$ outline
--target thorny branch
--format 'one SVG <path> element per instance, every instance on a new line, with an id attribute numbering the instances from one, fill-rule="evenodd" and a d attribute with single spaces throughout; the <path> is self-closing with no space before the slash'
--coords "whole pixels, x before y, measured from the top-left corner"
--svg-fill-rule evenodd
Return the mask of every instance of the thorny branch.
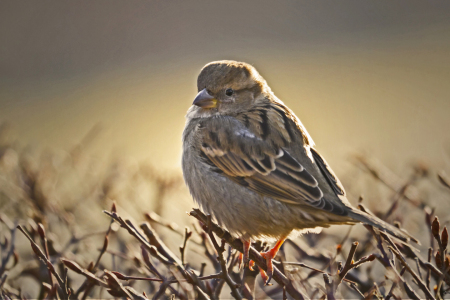
<path id="1" fill-rule="evenodd" d="M 180 246 L 181 260 L 183 266 L 185 266 L 186 265 L 185 260 L 185 254 L 187 243 L 190 238 L 192 235 L 192 231 L 188 231 L 190 230 L 186 227 L 184 237 L 183 244 L 184 245 Z"/>
<path id="2" fill-rule="evenodd" d="M 291 281 L 274 266 L 273 275 L 274 280 L 282 286 L 284 286 L 289 294 L 296 299 L 304 299 L 306 298 L 302 293 L 295 289 Z M 237 250 L 241 252 L 243 251 L 243 245 L 241 241 L 237 239 L 235 239 L 226 231 L 213 222 L 210 222 L 211 226 L 210 230 L 215 233 L 218 237 L 223 239 L 232 247 Z M 255 249 L 251 247 L 249 255 L 250 255 L 250 259 L 254 261 L 258 267 L 262 268 L 263 270 L 267 270 L 266 261 Z M 199 209 L 195 209 L 188 214 L 196 218 L 204 224 L 207 224 L 208 222 L 207 216 L 203 214 Z"/>
<path id="3" fill-rule="evenodd" d="M 205 232 L 207 232 L 210 239 L 217 253 L 217 258 L 220 264 L 221 268 L 221 272 L 222 278 L 228 285 L 230 287 L 232 296 L 236 299 L 243 299 L 238 289 L 239 285 L 235 283 L 229 274 L 226 261 L 224 257 L 225 247 L 225 241 L 223 238 L 221 241 L 221 245 L 219 246 L 211 230 L 212 226 L 211 216 L 209 214 L 207 217 L 207 223 L 204 227 Z"/>
<path id="4" fill-rule="evenodd" d="M 182 265 L 181 261 L 171 252 L 153 231 L 148 223 L 142 223 L 141 228 L 147 236 L 149 240 L 146 240 L 145 238 L 133 224 L 130 220 L 124 220 L 118 215 L 114 212 L 103 211 L 113 219 L 119 223 L 121 227 L 125 228 L 131 235 L 135 237 L 150 254 L 156 258 L 161 262 L 166 265 L 170 265 L 174 266 L 183 277 L 189 281 L 194 282 L 194 278 L 192 278 L 192 273 L 188 273 Z M 208 298 L 206 295 L 205 289 L 200 285 L 194 285 L 195 289 L 199 293 L 199 297 L 204 299 Z"/>
<path id="5" fill-rule="evenodd" d="M 194 210 L 189 214 L 201 221 L 203 228 L 216 252 L 220 267 L 220 273 L 204 276 L 197 276 L 198 272 L 191 269 L 186 269 L 179 258 L 172 253 L 148 224 L 144 223 L 140 225 L 141 232 L 130 220 L 124 220 L 115 212 L 106 212 L 142 244 L 143 257 L 145 264 L 157 278 L 125 275 L 121 272 L 104 270 L 102 278 L 95 275 L 93 271 L 99 264 L 101 256 L 107 252 L 109 228 L 105 237 L 104 244 L 95 263 L 91 263 L 87 269 L 80 267 L 76 262 L 66 259 L 61 260 L 68 269 L 86 277 L 86 284 L 91 287 L 98 286 L 105 288 L 112 295 L 118 297 L 126 297 L 134 299 L 147 299 L 146 294 L 140 294 L 130 286 L 122 285 L 121 280 L 129 282 L 137 281 L 161 283 L 158 289 L 153 296 L 155 300 L 165 295 L 168 288 L 177 298 L 186 299 L 185 295 L 171 285 L 176 284 L 186 284 L 194 286 L 197 293 L 197 297 L 205 299 L 219 299 L 223 282 L 230 287 L 232 295 L 235 299 L 243 299 L 238 284 L 231 276 L 230 271 L 235 262 L 227 263 L 232 257 L 224 258 L 226 242 L 237 251 L 242 251 L 242 242 L 233 238 L 228 232 L 212 222 L 210 216 L 206 216 L 198 210 Z M 276 267 L 286 265 L 295 265 L 310 269 L 324 275 L 325 288 L 324 292 L 328 299 L 335 299 L 338 287 L 342 281 L 348 282 L 350 287 L 361 295 L 356 283 L 345 278 L 351 270 L 355 270 L 364 263 L 372 261 L 376 258 L 385 266 L 394 270 L 409 297 L 416 299 L 420 298 L 403 277 L 404 272 L 409 272 L 428 299 L 434 299 L 427 286 L 420 276 L 420 270 L 417 274 L 408 264 L 398 248 L 386 234 L 382 232 L 378 234 L 369 226 L 367 226 L 377 240 L 381 255 L 373 254 L 354 261 L 358 243 L 354 242 L 351 247 L 345 263 L 339 269 L 338 273 L 333 275 L 302 263 L 279 262 L 275 261 L 274 279 L 282 286 L 281 292 L 290 294 L 294 299 L 307 299 L 304 294 L 294 287 L 293 283 Z M 67 282 L 67 270 L 63 276 L 59 276 L 49 259 L 49 255 L 42 251 L 21 226 L 17 227 L 26 235 L 38 257 L 45 262 L 50 272 L 57 280 L 60 292 L 66 289 L 66 294 L 62 297 L 68 297 L 73 293 Z M 441 282 L 447 281 L 450 276 L 447 275 L 448 269 L 442 269 L 442 264 L 437 263 L 441 271 L 428 262 L 422 262 L 416 259 L 419 266 L 424 267 L 431 273 L 442 278 Z M 168 266 L 174 276 L 170 278 L 163 275 L 150 261 L 149 253 L 163 264 Z M 388 243 L 388 248 L 405 268 L 399 273 L 395 271 L 395 265 L 384 250 L 381 237 Z M 436 221 L 432 230 L 435 237 L 439 237 L 438 242 L 445 254 L 448 237 L 445 227 L 441 235 L 438 228 L 436 234 Z M 266 268 L 265 261 L 255 249 L 251 247 L 250 256 L 260 268 Z M 380 295 L 379 286 L 375 284 L 366 295 Z M 190 231 L 186 232 L 180 253 L 183 257 Z M 246 284 L 241 290 L 249 298 L 254 297 Z M 394 291 L 397 284 L 394 282 L 386 298 L 395 297 Z M 52 285 L 45 284 L 49 296 L 56 292 Z M 38 232 L 45 242 L 46 236 L 43 227 L 38 226 Z M 189 293 L 189 288 L 183 286 L 184 293 Z M 217 284 L 209 283 L 210 280 L 219 280 Z M 214 234 L 221 238 L 220 246 Z M 437 257 L 443 259 L 439 251 Z M 84 298 L 89 294 L 85 291 Z"/>
<path id="6" fill-rule="evenodd" d="M 299 262 L 286 262 L 284 255 L 280 262 L 275 261 L 274 279 L 279 284 L 271 287 L 259 287 L 256 280 L 257 268 L 251 275 L 249 270 L 239 271 L 236 267 L 237 251 L 242 251 L 242 241 L 233 239 L 227 231 L 221 228 L 196 209 L 190 214 L 201 222 L 203 230 L 194 224 L 193 231 L 187 229 L 183 230 L 176 224 L 165 220 L 152 212 L 147 214 L 147 219 L 158 228 L 165 227 L 180 237 L 177 255 L 165 244 L 167 236 L 160 236 L 147 222 L 137 226 L 129 220 L 122 219 L 113 207 L 112 212 L 106 212 L 112 219 L 106 233 L 98 230 L 77 237 L 70 216 L 59 210 L 58 219 L 69 228 L 70 235 L 59 245 L 55 241 L 54 226 L 47 227 L 49 209 L 44 202 L 37 204 L 39 215 L 20 227 L 30 241 L 31 247 L 43 264 L 27 266 L 22 258 L 18 261 L 15 233 L 16 228 L 4 215 L 0 215 L 3 227 L 7 228 L 0 243 L 1 256 L 0 277 L 0 299 L 26 298 L 22 291 L 9 284 L 15 281 L 18 276 L 29 275 L 41 284 L 40 298 L 75 298 L 103 297 L 102 292 L 107 292 L 115 297 L 124 297 L 132 299 L 194 299 L 219 299 L 228 287 L 233 297 L 250 299 L 263 297 L 304 299 L 310 298 L 335 299 L 349 294 L 368 299 L 379 298 L 443 299 L 449 291 L 450 275 L 447 228 L 440 224 L 434 213 L 418 195 L 416 187 L 417 180 L 425 178 L 427 172 L 416 170 L 405 181 L 379 164 L 367 159 L 364 168 L 395 192 L 389 209 L 385 213 L 375 212 L 383 218 L 394 217 L 401 199 L 406 199 L 409 208 L 423 210 L 426 215 L 426 223 L 430 229 L 430 250 L 421 257 L 414 247 L 403 244 L 398 244 L 388 236 L 368 226 L 372 235 L 358 245 L 348 233 L 342 240 L 341 245 L 353 242 L 342 263 L 335 261 L 345 251 L 339 250 L 332 256 L 324 249 L 320 249 L 320 241 L 326 234 L 309 236 L 305 239 L 286 242 L 285 250 Z M 84 266 L 85 259 L 80 251 L 87 239 L 95 239 L 101 235 L 102 239 L 96 239 L 100 253 Z M 141 245 L 141 254 L 136 254 L 135 246 L 121 235 L 111 235 L 113 220 L 128 231 Z M 376 259 L 388 270 L 386 279 L 374 278 L 371 261 Z M 250 257 L 259 268 L 266 269 L 265 261 L 253 245 L 250 251 Z M 71 287 L 74 282 L 71 278 L 82 275 L 85 282 L 74 293 Z M 27 179 L 32 192 L 36 192 L 36 175 L 29 173 Z M 442 174 L 438 178 L 446 193 L 449 180 Z M 303 262 L 304 258 L 317 265 L 312 267 Z M 45 201 L 34 194 L 32 201 Z M 201 260 L 191 260 L 193 256 L 200 256 Z M 338 288 L 347 285 L 351 289 Z M 46 224 L 47 234 L 42 224 Z"/>
<path id="7" fill-rule="evenodd" d="M 439 278 L 438 284 L 435 292 L 439 300 L 443 298 L 441 291 L 444 281 L 446 281 L 447 274 L 450 275 L 450 257 L 447 257 L 447 249 L 449 237 L 448 232 L 445 226 L 440 235 L 440 222 L 436 216 L 432 223 L 431 227 L 431 231 L 433 236 L 438 243 L 439 249 L 436 254 L 435 259 L 436 264 L 442 273 Z M 446 283 L 450 285 L 450 281 Z"/>
<path id="8" fill-rule="evenodd" d="M 398 259 L 401 263 L 411 275 L 412 275 L 420 289 L 424 292 L 427 297 L 427 299 L 434 299 L 434 297 L 431 293 L 422 279 L 408 264 L 405 259 L 396 246 L 392 241 L 389 236 L 384 233 L 385 232 L 380 232 L 380 234 L 383 238 L 383 239 L 387 241 L 389 245 L 388 248 Z"/>
<path id="9" fill-rule="evenodd" d="M 9 218 L 4 215 L 0 214 L 0 221 L 6 225 L 10 233 L 10 237 L 9 248 L 6 255 L 2 258 L 0 268 L 0 277 L 1 275 L 0 284 L 0 288 L 4 283 L 8 274 L 6 273 L 7 269 L 7 265 L 12 257 L 14 258 L 14 262 L 12 269 L 18 262 L 18 256 L 15 250 L 16 227 L 9 219 Z M 1 245 L 2 255 L 4 250 L 6 250 L 7 246 L 6 239 L 5 237 L 5 243 Z"/>
<path id="10" fill-rule="evenodd" d="M 104 239 L 103 246 L 97 258 L 95 263 L 91 263 L 86 271 L 87 271 L 92 274 L 96 272 L 100 263 L 100 261 L 102 257 L 106 252 L 108 247 L 109 241 L 109 235 L 111 231 L 111 227 L 113 223 L 112 219 L 109 224 L 108 228 L 104 236 Z M 90 280 L 90 276 L 87 276 L 87 278 L 76 292 L 75 295 L 77 298 L 80 294 L 80 293 L 84 291 L 82 298 L 82 299 L 86 299 L 95 285 L 95 279 L 94 281 Z M 114 213 L 116 210 L 116 206 L 114 202 L 111 209 Z"/>
<path id="11" fill-rule="evenodd" d="M 30 242 L 33 250 L 37 257 L 46 264 L 47 267 L 53 275 L 57 280 L 62 293 L 64 299 L 68 299 L 69 297 L 73 292 L 68 286 L 67 283 L 66 278 L 62 279 L 60 275 L 56 272 L 55 266 L 52 263 L 46 256 L 41 249 L 35 242 L 27 233 L 20 224 L 19 226 L 18 224 L 17 229 L 23 233 Z"/>

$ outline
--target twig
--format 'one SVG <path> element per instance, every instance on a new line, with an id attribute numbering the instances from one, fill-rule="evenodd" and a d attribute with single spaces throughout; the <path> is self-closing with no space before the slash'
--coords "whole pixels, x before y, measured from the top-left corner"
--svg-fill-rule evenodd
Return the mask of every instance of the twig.
<path id="1" fill-rule="evenodd" d="M 427 297 L 427 299 L 434 299 L 434 297 L 423 281 L 421 277 L 409 266 L 405 259 L 391 239 L 388 235 L 383 232 L 380 232 L 381 237 L 382 236 L 384 240 L 388 242 L 389 246 L 388 247 L 401 263 L 408 271 L 413 277 L 416 281 L 416 282 L 420 289 L 424 292 Z"/>
<path id="2" fill-rule="evenodd" d="M 38 232 L 41 238 L 43 247 L 44 247 L 44 253 L 48 261 L 49 259 L 50 261 L 50 257 L 48 248 L 47 239 L 44 227 L 40 222 L 38 225 Z M 52 274 L 50 270 L 48 268 L 48 274 L 50 283 L 50 287 L 54 285 Z"/>
<path id="3" fill-rule="evenodd" d="M 160 286 L 159 290 L 155 293 L 152 299 L 152 300 L 156 300 L 164 294 L 166 290 L 169 286 L 170 283 L 168 281 L 164 281 Z"/>
<path id="4" fill-rule="evenodd" d="M 388 247 L 401 263 L 408 271 L 413 277 L 421 290 L 426 294 L 427 299 L 435 299 L 434 297 L 429 290 L 426 285 L 423 281 L 412 268 L 408 265 L 406 261 L 398 250 L 391 246 L 388 246 Z"/>
<path id="5" fill-rule="evenodd" d="M 356 252 L 356 250 L 358 246 L 358 242 L 354 242 L 352 245 L 350 250 L 345 264 L 340 271 L 339 270 L 337 276 L 333 276 L 332 278 L 336 278 L 337 279 L 333 280 L 330 281 L 332 285 L 334 290 L 333 289 L 334 294 L 336 292 L 338 287 L 345 278 L 349 271 L 360 266 L 361 264 L 372 261 L 376 258 L 375 255 L 372 254 L 368 256 L 362 258 L 356 262 L 354 262 L 354 256 Z M 325 274 L 324 273 L 324 277 L 325 279 L 325 275 L 329 276 Z"/>
<path id="6" fill-rule="evenodd" d="M 407 295 L 412 299 L 416 300 L 420 300 L 419 296 L 416 293 L 406 281 L 402 277 L 406 271 L 406 267 L 403 267 L 403 268 L 399 274 L 398 275 L 403 284 L 403 286 Z"/>
<path id="7" fill-rule="evenodd" d="M 190 238 L 192 235 L 192 231 L 188 231 L 190 230 L 186 227 L 184 237 L 183 244 L 181 247 L 180 245 L 181 262 L 184 267 L 186 265 L 185 260 L 185 253 L 187 242 Z"/>
<path id="8" fill-rule="evenodd" d="M 335 286 L 332 281 L 331 281 L 329 276 L 327 274 L 323 274 L 323 276 L 325 284 L 327 299 L 330 300 L 336 300 L 335 295 L 336 294 L 334 294 L 336 290 L 334 287 Z"/>
<path id="9" fill-rule="evenodd" d="M 107 270 L 105 270 L 105 275 L 104 277 L 110 289 L 108 291 L 112 296 L 117 297 L 125 297 L 129 299 L 142 300 L 147 300 L 149 299 L 144 296 L 142 296 L 138 294 L 135 290 L 130 287 L 124 287 L 113 273 Z"/>
<path id="10" fill-rule="evenodd" d="M 281 273 L 276 266 L 274 266 L 273 279 L 282 286 L 286 286 L 286 290 L 294 299 L 305 299 L 306 297 L 293 286 L 292 282 Z M 223 239 L 232 247 L 243 253 L 243 245 L 241 241 L 232 237 L 230 233 L 220 227 L 216 223 L 211 222 L 211 229 L 218 237 Z M 264 270 L 267 270 L 266 262 L 264 258 L 252 247 L 250 249 L 250 257 L 258 266 Z M 199 209 L 195 209 L 188 214 L 194 217 L 200 221 L 205 224 L 207 223 L 207 218 Z"/>
<path id="11" fill-rule="evenodd" d="M 171 222 L 164 220 L 161 216 L 154 212 L 148 212 L 150 213 L 145 213 L 144 216 L 150 223 L 154 223 L 162 226 L 167 228 L 173 232 L 183 237 L 185 233 L 181 230 L 179 225 L 173 222 Z M 201 243 L 193 239 L 190 241 L 198 245 L 201 245 Z"/>
<path id="12" fill-rule="evenodd" d="M 447 178 L 444 177 L 444 174 L 440 173 L 442 174 L 437 174 L 439 180 L 442 185 L 449 189 L 450 189 L 450 184 Z"/>
<path id="13" fill-rule="evenodd" d="M 373 286 L 371 288 L 366 294 L 364 298 L 365 300 L 369 300 L 373 299 L 373 295 L 374 296 L 378 299 L 380 299 L 379 295 L 381 295 L 380 291 L 379 290 L 378 286 L 376 282 L 374 282 Z"/>
<path id="14" fill-rule="evenodd" d="M 418 275 L 422 280 L 423 276 L 422 278 L 422 273 L 420 267 L 420 263 L 418 257 L 417 257 L 414 259 L 416 263 L 417 273 L 418 271 Z"/>
<path id="15" fill-rule="evenodd" d="M 88 281 L 97 285 L 101 286 L 108 287 L 107 283 L 93 274 L 92 272 L 79 266 L 76 262 L 66 259 L 61 259 L 61 260 L 66 267 L 71 270 L 78 274 L 84 275 Z"/>
<path id="16" fill-rule="evenodd" d="M 436 216 L 431 225 L 431 230 L 432 234 L 438 243 L 439 250 L 436 254 L 435 258 L 437 267 L 440 268 L 443 275 L 439 279 L 436 290 L 435 292 L 438 298 L 438 299 L 442 299 L 441 290 L 443 283 L 445 279 L 445 276 L 449 270 L 450 266 L 447 269 L 445 262 L 449 236 L 448 235 L 448 231 L 445 225 L 441 235 L 440 232 L 440 222 Z"/>
<path id="17" fill-rule="evenodd" d="M 141 243 L 145 250 L 147 250 L 151 255 L 155 257 L 163 263 L 175 266 L 185 279 L 189 281 L 193 282 L 192 274 L 188 273 L 183 266 L 179 258 L 175 256 L 159 238 L 154 232 L 148 223 L 142 223 L 141 228 L 149 240 L 148 242 L 143 235 L 139 231 L 130 220 L 123 220 L 117 213 L 113 212 L 104 211 L 105 215 L 106 214 L 116 221 Z M 198 293 L 199 298 L 205 299 L 209 298 L 205 295 L 204 286 L 194 285 L 194 287 Z"/>
<path id="18" fill-rule="evenodd" d="M 141 251 L 144 262 L 147 267 L 150 271 L 152 273 L 156 275 L 162 282 L 166 281 L 166 278 L 160 274 L 160 273 L 153 265 L 150 260 L 150 257 L 144 245 L 141 245 Z M 168 286 L 175 295 L 179 298 L 184 298 L 185 300 L 185 297 L 171 286 L 170 285 Z M 198 297 L 203 299 L 207 299 L 207 297 Z M 193 282 L 188 280 L 187 280 L 189 282 Z"/>
<path id="19" fill-rule="evenodd" d="M 405 182 L 396 175 L 390 170 L 386 167 L 380 163 L 368 159 L 362 156 L 355 156 L 356 159 L 364 169 L 370 173 L 373 177 L 377 179 L 386 186 L 398 194 L 401 191 L 402 187 L 406 185 Z M 423 208 L 426 206 L 424 202 L 416 197 L 417 191 L 414 194 L 410 191 L 405 191 L 404 198 L 410 203 L 416 207 Z"/>
<path id="20" fill-rule="evenodd" d="M 404 182 L 398 191 L 396 191 L 394 198 L 390 207 L 381 219 L 383 220 L 387 220 L 395 211 L 399 206 L 400 201 L 404 198 L 408 188 L 412 187 L 415 182 L 421 177 L 423 177 L 426 173 L 418 171 L 420 170 L 415 169 L 413 173 L 410 177 L 408 181 Z"/>
<path id="21" fill-rule="evenodd" d="M 107 250 L 107 249 L 109 242 L 109 235 L 111 231 L 113 220 L 111 220 L 109 224 L 108 228 L 105 234 L 104 235 L 104 242 L 102 247 L 96 260 L 95 264 L 91 265 L 88 269 L 89 272 L 94 273 L 97 269 L 100 263 L 100 261 L 102 257 Z M 88 279 L 86 279 L 76 292 L 74 296 L 78 297 L 80 293 L 84 291 L 82 298 L 82 300 L 86 299 L 94 286 L 94 282 L 92 281 L 88 281 Z M 111 209 L 114 213 L 116 211 L 116 207 L 115 203 L 113 203 Z"/>
<path id="22" fill-rule="evenodd" d="M 273 263 L 277 265 L 282 265 L 280 264 L 286 265 L 303 267 L 304 268 L 309 269 L 318 273 L 325 274 L 331 276 L 333 275 L 329 273 L 324 271 L 307 265 L 303 263 L 297 262 L 279 262 L 275 260 L 273 260 Z M 343 281 L 347 282 L 350 284 L 355 284 L 355 282 L 350 280 L 346 278 L 343 278 Z"/>
<path id="23" fill-rule="evenodd" d="M 328 258 L 324 253 L 318 251 L 318 249 L 309 248 L 309 246 L 305 244 L 299 244 L 302 242 L 298 240 L 294 242 L 293 240 L 288 239 L 284 242 L 290 245 L 299 253 L 301 257 L 308 257 L 308 259 L 312 259 L 316 261 L 321 262 L 329 260 L 329 256 Z"/>
<path id="24" fill-rule="evenodd" d="M 220 264 L 216 258 L 216 256 L 210 253 L 209 248 L 213 248 L 207 234 L 203 231 L 198 233 L 200 236 L 202 240 L 202 245 L 205 250 L 204 253 L 214 267 L 214 270 L 215 268 L 216 272 L 220 272 L 221 268 Z M 211 247 L 208 246 L 211 245 Z M 215 250 L 213 249 L 212 249 L 213 251 Z"/>
<path id="25" fill-rule="evenodd" d="M 435 240 L 432 231 L 432 216 L 434 215 L 435 209 L 427 208 L 424 209 L 425 217 L 425 222 L 426 222 L 429 233 L 430 243 L 430 247 L 434 249 L 435 248 L 435 244 L 434 246 Z"/>
<path id="26" fill-rule="evenodd" d="M 0 218 L 10 230 L 10 248 L 6 255 L 2 260 L 2 262 L 0 268 L 0 276 L 3 276 L 6 270 L 6 266 L 8 263 L 10 259 L 14 254 L 15 248 L 16 227 L 8 220 L 7 220 L 5 216 L 1 216 Z M 17 258 L 14 264 L 15 266 L 17 263 Z M 6 276 L 5 279 L 6 281 Z"/>
<path id="27" fill-rule="evenodd" d="M 431 274 L 431 269 L 427 268 L 426 283 L 428 289 L 430 288 Z M 428 263 L 432 262 L 431 261 L 432 254 L 433 250 L 434 249 L 430 248 L 428 250 Z"/>
<path id="28" fill-rule="evenodd" d="M 150 224 L 145 222 L 140 225 L 140 227 L 148 239 L 149 243 L 156 248 L 157 251 L 172 263 L 176 265 L 181 266 L 183 265 L 180 259 L 174 255 L 174 253 L 169 250 L 169 249 L 162 241 L 157 235 L 154 230 L 150 225 Z M 125 221 L 130 227 L 134 227 L 130 220 Z M 134 229 L 136 233 L 138 233 L 137 229 Z"/>
<path id="29" fill-rule="evenodd" d="M 391 300 L 389 299 L 393 296 L 393 292 L 397 285 L 397 282 L 393 282 L 393 283 L 385 299 L 386 300 Z"/>
<path id="30" fill-rule="evenodd" d="M 254 289 L 251 288 L 248 283 L 244 282 L 244 283 L 242 286 L 242 293 L 245 299 L 252 300 L 254 299 Z M 283 299 L 285 299 L 286 292 L 284 286 L 283 289 Z M 244 269 L 244 274 L 247 269 L 248 269 L 247 267 L 245 271 Z"/>
<path id="31" fill-rule="evenodd" d="M 354 256 L 359 243 L 358 242 L 354 242 L 352 245 L 348 255 L 347 258 L 346 262 L 342 270 L 338 275 L 339 275 L 340 280 L 337 284 L 336 287 L 337 289 L 337 286 L 351 269 L 352 269 Z"/>
<path id="32" fill-rule="evenodd" d="M 450 275 L 445 273 L 444 273 L 440 270 L 430 263 L 424 263 L 423 266 L 424 266 L 433 273 L 439 278 L 443 277 L 448 282 L 450 282 Z"/>
<path id="33" fill-rule="evenodd" d="M 208 234 L 216 250 L 218 255 L 217 259 L 219 260 L 221 267 L 222 273 L 221 271 L 222 277 L 228 285 L 230 287 L 232 296 L 236 299 L 242 299 L 242 297 L 237 288 L 238 286 L 232 279 L 229 274 L 228 271 L 225 259 L 224 258 L 223 254 L 225 250 L 225 240 L 222 239 L 220 247 L 218 244 L 211 230 L 211 220 L 209 215 L 208 224 L 209 225 L 206 229 L 208 230 Z"/>
<path id="34" fill-rule="evenodd" d="M 0 289 L 2 289 L 3 285 L 5 282 L 8 275 L 8 274 L 6 271 L 0 278 Z"/>
<path id="35" fill-rule="evenodd" d="M 165 221 L 161 216 L 154 212 L 148 212 L 150 213 L 145 213 L 144 216 L 148 221 L 153 222 L 165 227 L 178 234 L 181 236 L 183 236 L 183 231 L 179 228 L 178 224 L 171 222 Z"/>
<path id="36" fill-rule="evenodd" d="M 60 288 L 61 288 L 64 298 L 68 299 L 72 292 L 69 288 L 65 288 L 67 285 L 56 271 L 55 267 L 53 265 L 50 260 L 47 259 L 47 258 L 41 249 L 34 241 L 26 232 L 22 227 L 23 226 L 19 225 L 18 224 L 17 229 L 23 233 L 30 242 L 32 248 L 34 252 L 37 256 L 40 259 L 45 263 L 47 267 L 55 277 L 57 280 Z"/>
<path id="37" fill-rule="evenodd" d="M 406 271 L 406 267 L 403 268 L 402 272 L 398 273 L 393 262 L 389 258 L 383 247 L 382 242 L 382 240 L 378 234 L 374 231 L 373 227 L 369 225 L 365 225 L 367 229 L 371 232 L 376 239 L 377 241 L 377 246 L 378 248 L 381 252 L 381 256 L 377 255 L 375 255 L 378 260 L 385 266 L 385 268 L 392 270 L 398 277 L 401 282 L 402 282 L 406 292 L 410 298 L 415 299 L 420 299 L 418 295 L 412 289 L 402 276 L 405 271 Z M 390 239 L 387 240 L 392 242 L 391 243 L 395 246 Z"/>
<path id="38" fill-rule="evenodd" d="M 360 296 L 364 298 L 364 294 L 360 291 L 355 283 L 352 282 L 348 284 L 349 286 L 350 287 L 357 292 Z"/>

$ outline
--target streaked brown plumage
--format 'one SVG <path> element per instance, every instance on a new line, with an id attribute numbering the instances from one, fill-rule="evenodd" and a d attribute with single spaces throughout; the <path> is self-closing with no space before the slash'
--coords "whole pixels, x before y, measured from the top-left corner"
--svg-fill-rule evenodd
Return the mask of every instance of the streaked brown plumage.
<path id="1" fill-rule="evenodd" d="M 290 109 L 274 95 L 262 76 L 249 64 L 232 61 L 218 61 L 205 65 L 198 78 L 198 94 L 187 114 L 187 121 L 183 136 L 183 172 L 186 183 L 193 197 L 205 212 L 213 215 L 219 223 L 229 229 L 231 233 L 248 244 L 253 239 L 274 239 L 283 241 L 287 236 L 336 224 L 354 224 L 360 222 L 372 225 L 404 241 L 410 238 L 408 234 L 370 215 L 353 208 L 347 200 L 343 186 L 324 159 L 317 151 L 311 138 L 300 121 Z M 281 243 L 277 243 L 277 248 L 265 254 L 269 265 Z"/>

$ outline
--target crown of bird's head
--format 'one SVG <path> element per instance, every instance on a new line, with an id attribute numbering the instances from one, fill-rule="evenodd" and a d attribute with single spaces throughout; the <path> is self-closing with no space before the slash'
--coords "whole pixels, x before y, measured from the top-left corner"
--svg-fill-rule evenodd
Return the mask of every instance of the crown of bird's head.
<path id="1" fill-rule="evenodd" d="M 246 110 L 252 106 L 255 100 L 261 95 L 265 95 L 270 93 L 270 89 L 261 75 L 257 72 L 255 68 L 249 64 L 241 62 L 225 60 L 212 62 L 203 67 L 198 77 L 197 83 L 198 93 L 193 104 L 201 109 L 203 114 L 228 114 Z"/>

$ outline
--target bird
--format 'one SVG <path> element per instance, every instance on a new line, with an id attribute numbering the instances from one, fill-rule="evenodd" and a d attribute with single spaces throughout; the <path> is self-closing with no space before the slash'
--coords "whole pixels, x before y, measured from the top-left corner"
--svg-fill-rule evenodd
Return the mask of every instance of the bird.
<path id="1" fill-rule="evenodd" d="M 211 215 L 218 223 L 243 242 L 244 250 L 241 258 L 247 267 L 249 263 L 249 249 L 252 241 L 277 242 L 270 250 L 260 254 L 266 259 L 267 273 L 260 272 L 267 284 L 273 276 L 273 259 L 286 239 L 308 232 L 317 232 L 332 225 L 350 225 L 361 223 L 373 226 L 404 242 L 414 238 L 405 231 L 391 225 L 366 212 L 355 208 L 348 201 L 344 187 L 325 159 L 316 149 L 315 144 L 298 117 L 272 91 L 266 81 L 252 65 L 244 62 L 223 60 L 208 63 L 201 70 L 197 80 L 198 93 L 187 112 L 185 126 L 182 136 L 182 169 L 185 182 L 194 200 L 204 212 Z"/>

